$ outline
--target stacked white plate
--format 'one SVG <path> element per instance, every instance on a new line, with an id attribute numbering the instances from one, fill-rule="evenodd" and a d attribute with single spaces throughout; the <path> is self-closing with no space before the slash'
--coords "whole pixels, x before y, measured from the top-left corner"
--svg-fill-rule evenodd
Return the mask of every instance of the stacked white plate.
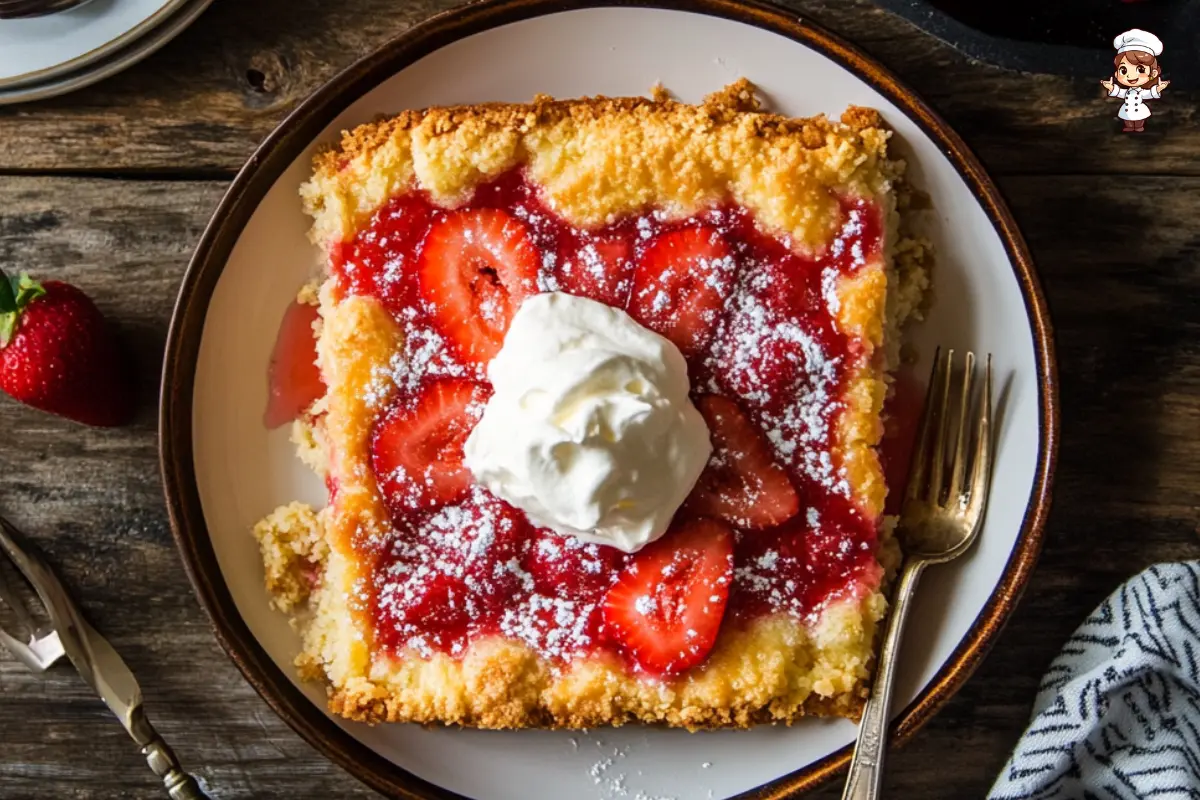
<path id="1" fill-rule="evenodd" d="M 55 96 L 92 84 L 126 68 L 153 53 L 181 32 L 205 10 L 212 0 L 91 0 L 81 6 L 48 16 L 14 20 L 0 20 L 0 104 L 23 102 Z"/>

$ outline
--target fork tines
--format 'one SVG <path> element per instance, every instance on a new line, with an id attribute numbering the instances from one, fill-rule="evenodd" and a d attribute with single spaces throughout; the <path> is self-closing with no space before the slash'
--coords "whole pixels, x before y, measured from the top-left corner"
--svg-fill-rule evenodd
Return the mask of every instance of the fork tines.
<path id="1" fill-rule="evenodd" d="M 991 461 L 991 417 L 992 371 L 991 354 L 987 355 L 983 369 L 983 384 L 980 391 L 975 391 L 978 378 L 975 354 L 969 350 L 961 367 L 956 366 L 954 349 L 947 350 L 944 355 L 939 347 L 935 357 L 918 441 L 912 457 L 912 469 L 906 493 L 906 502 L 921 502 L 940 507 L 953 506 L 971 512 L 984 502 Z"/>
<path id="2" fill-rule="evenodd" d="M 6 553 L 5 547 L 0 546 L 0 646 L 34 671 L 44 671 L 64 655 L 63 645 L 35 591 Z M 0 515 L 0 538 L 7 540 L 16 539 L 15 528 Z"/>

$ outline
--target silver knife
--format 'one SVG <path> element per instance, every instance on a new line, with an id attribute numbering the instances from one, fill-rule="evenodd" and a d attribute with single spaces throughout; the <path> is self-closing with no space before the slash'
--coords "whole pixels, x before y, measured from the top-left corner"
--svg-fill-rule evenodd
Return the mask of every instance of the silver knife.
<path id="1" fill-rule="evenodd" d="M 5 633 L 0 639 L 20 659 L 34 669 L 46 669 L 64 652 L 82 677 L 113 712 L 140 747 L 152 770 L 162 779 L 169 796 L 175 800 L 208 800 L 195 778 L 183 770 L 174 753 L 153 728 L 143 709 L 141 690 L 132 672 L 112 646 L 85 620 L 56 575 L 11 523 L 0 515 L 0 549 L 25 577 L 44 605 L 53 630 L 40 637 L 33 631 L 33 640 L 27 646 Z M 5 590 L 0 573 L 0 599 L 18 604 L 14 610 L 19 616 L 30 617 L 29 612 L 21 608 L 15 592 Z"/>

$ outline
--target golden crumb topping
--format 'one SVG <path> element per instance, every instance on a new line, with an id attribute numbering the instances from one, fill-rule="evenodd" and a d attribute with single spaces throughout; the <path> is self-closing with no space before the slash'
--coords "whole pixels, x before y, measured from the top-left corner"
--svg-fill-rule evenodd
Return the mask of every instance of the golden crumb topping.
<path id="1" fill-rule="evenodd" d="M 316 512 L 305 504 L 294 502 L 278 508 L 254 526 L 253 534 L 259 543 L 265 569 L 265 585 L 277 609 L 286 612 L 292 611 L 307 601 L 314 578 L 323 567 L 329 550 Z"/>
<path id="2" fill-rule="evenodd" d="M 543 191 L 547 204 L 571 223 L 588 229 L 654 207 L 682 217 L 729 196 L 752 211 L 763 225 L 792 238 L 800 249 L 818 249 L 832 237 L 839 218 L 837 191 L 870 198 L 887 191 L 900 166 L 886 159 L 888 134 L 874 110 L 850 108 L 837 123 L 822 117 L 790 119 L 762 111 L 749 81 L 740 80 L 695 106 L 680 103 L 657 91 L 654 98 L 592 98 L 558 101 L 541 95 L 528 105 L 484 105 L 411 111 L 346 132 L 339 147 L 318 155 L 312 180 L 302 190 L 319 242 L 347 240 L 365 219 L 398 190 L 411 185 L 427 191 L 436 203 L 450 207 L 462 202 L 476 185 L 521 164 Z"/>

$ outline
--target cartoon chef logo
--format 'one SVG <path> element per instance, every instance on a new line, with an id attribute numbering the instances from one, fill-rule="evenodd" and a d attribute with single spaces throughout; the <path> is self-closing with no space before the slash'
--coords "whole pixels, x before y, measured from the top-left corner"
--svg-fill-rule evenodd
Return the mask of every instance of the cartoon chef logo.
<path id="1" fill-rule="evenodd" d="M 1145 120 L 1152 115 L 1145 101 L 1160 99 L 1169 82 L 1161 79 L 1161 73 L 1157 59 L 1164 49 L 1161 40 L 1151 33 L 1138 29 L 1132 29 L 1121 34 L 1113 40 L 1117 52 L 1114 61 L 1115 72 L 1112 79 L 1101 80 L 1101 85 L 1108 91 L 1108 96 L 1123 99 L 1123 104 L 1117 116 L 1123 121 L 1123 132 L 1144 132 Z"/>

